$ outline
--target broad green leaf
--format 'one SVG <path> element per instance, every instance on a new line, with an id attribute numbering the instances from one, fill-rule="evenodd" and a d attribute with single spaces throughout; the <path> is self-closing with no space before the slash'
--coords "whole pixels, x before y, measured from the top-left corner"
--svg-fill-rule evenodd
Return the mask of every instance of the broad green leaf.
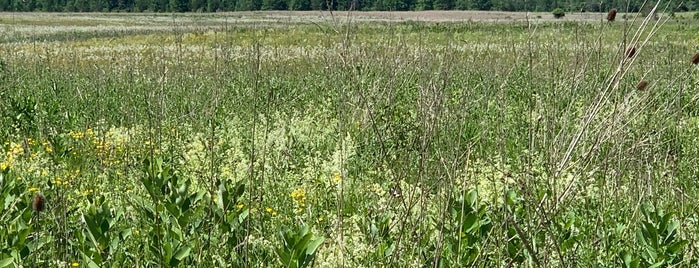
<path id="1" fill-rule="evenodd" d="M 664 263 L 665 265 L 665 260 L 662 260 L 648 267 L 651 268 L 657 268 L 663 266 Z"/>
<path id="2" fill-rule="evenodd" d="M 658 229 L 659 232 L 662 233 L 666 231 L 668 226 L 668 223 L 670 223 L 670 221 L 673 215 L 671 214 L 673 213 L 667 213 L 661 218 L 660 223 Z"/>
<path id="3" fill-rule="evenodd" d="M 478 220 L 476 215 L 471 213 L 472 214 L 468 214 L 463 224 L 464 230 L 464 232 L 468 233 L 472 233 L 474 229 L 478 227 Z"/>
<path id="4" fill-rule="evenodd" d="M 311 233 L 309 233 L 305 235 L 294 245 L 294 251 L 297 252 L 303 252 L 309 243 L 313 236 L 313 234 Z"/>
<path id="5" fill-rule="evenodd" d="M 179 251 L 177 251 L 174 255 L 174 258 L 180 261 L 189 256 L 191 249 L 191 247 L 187 245 L 186 245 L 177 250 Z"/>
<path id="6" fill-rule="evenodd" d="M 631 267 L 632 260 L 632 256 L 629 254 L 625 252 L 624 254 L 623 252 L 623 258 L 622 256 L 625 266 L 626 267 Z"/>
<path id="7" fill-rule="evenodd" d="M 0 260 L 0 268 L 7 267 L 11 264 L 12 264 L 14 259 L 12 257 L 8 257 L 10 258 L 7 258 Z"/>
<path id="8" fill-rule="evenodd" d="M 309 243 L 306 249 L 306 254 L 309 255 L 313 255 L 318 247 L 323 243 L 325 238 L 323 237 L 318 237 L 318 238 Z"/>
<path id="9" fill-rule="evenodd" d="M 238 217 L 238 222 L 241 223 L 246 219 L 249 213 L 249 209 L 246 209 L 242 211 Z"/>
<path id="10" fill-rule="evenodd" d="M 680 252 L 689 242 L 688 240 L 683 240 L 671 244 L 668 246 L 667 251 L 671 254 L 676 254 Z"/>
<path id="11" fill-rule="evenodd" d="M 467 199 L 468 205 L 472 207 L 475 206 L 477 199 L 477 192 L 476 190 L 472 190 L 470 191 L 469 191 Z"/>

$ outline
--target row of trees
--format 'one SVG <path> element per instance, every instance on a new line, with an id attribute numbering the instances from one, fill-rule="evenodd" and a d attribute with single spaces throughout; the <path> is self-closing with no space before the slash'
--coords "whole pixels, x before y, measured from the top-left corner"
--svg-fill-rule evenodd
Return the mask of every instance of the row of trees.
<path id="1" fill-rule="evenodd" d="M 556 8 L 561 8 L 567 11 L 578 12 L 586 11 L 591 12 L 605 12 L 613 7 L 623 11 L 636 12 L 640 10 L 645 0 L 610 0 L 606 1 L 594 0 L 0 0 L 0 11 L 90 12 L 207 12 L 261 10 L 326 10 L 330 8 L 334 10 L 390 10 L 394 11 L 415 10 L 490 10 L 513 11 L 550 11 Z M 671 2 L 672 11 L 699 10 L 699 0 L 690 0 Z"/>

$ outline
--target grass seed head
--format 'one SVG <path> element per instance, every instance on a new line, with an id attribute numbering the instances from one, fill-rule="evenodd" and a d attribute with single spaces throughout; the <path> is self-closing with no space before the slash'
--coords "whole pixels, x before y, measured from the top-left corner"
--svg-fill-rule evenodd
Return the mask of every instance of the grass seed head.
<path id="1" fill-rule="evenodd" d="M 647 86 L 648 85 L 648 81 L 646 80 L 642 80 L 636 85 L 636 89 L 640 91 L 644 90 Z"/>
<path id="2" fill-rule="evenodd" d="M 631 46 L 633 47 L 629 47 L 626 51 L 625 55 L 629 58 L 631 58 L 635 55 L 636 51 L 635 47 Z"/>
<path id="3" fill-rule="evenodd" d="M 691 58 L 691 62 L 694 64 L 699 64 L 699 52 L 697 53 Z"/>
<path id="4" fill-rule="evenodd" d="M 607 15 L 607 20 L 610 22 L 616 21 L 615 20 L 617 13 L 617 9 L 614 8 L 610 10 Z"/>
<path id="5" fill-rule="evenodd" d="M 32 203 L 32 207 L 35 211 L 40 212 L 44 210 L 46 201 L 43 195 L 39 193 L 37 193 L 34 198 Z"/>

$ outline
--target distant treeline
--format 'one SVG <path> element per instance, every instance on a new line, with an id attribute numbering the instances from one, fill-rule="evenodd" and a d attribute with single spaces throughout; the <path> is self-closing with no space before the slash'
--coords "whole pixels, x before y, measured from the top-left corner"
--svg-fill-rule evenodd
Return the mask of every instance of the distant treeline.
<path id="1" fill-rule="evenodd" d="M 613 0 L 609 1 L 591 0 L 0 0 L 0 11 L 21 11 L 26 12 L 33 11 L 56 12 L 208 12 L 231 11 L 268 10 L 328 10 L 397 11 L 420 10 L 488 10 L 511 11 L 532 11 L 547 12 L 557 8 L 561 8 L 569 12 L 605 12 L 612 8 L 616 8 L 621 12 L 637 12 L 647 8 L 642 7 L 644 0 Z M 699 9 L 699 0 L 691 0 L 681 1 L 677 0 L 670 4 L 671 11 L 687 11 Z"/>

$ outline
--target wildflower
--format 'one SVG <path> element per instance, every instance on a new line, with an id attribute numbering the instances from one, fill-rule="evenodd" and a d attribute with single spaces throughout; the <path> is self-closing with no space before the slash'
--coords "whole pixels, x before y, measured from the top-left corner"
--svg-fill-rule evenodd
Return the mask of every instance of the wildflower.
<path id="1" fill-rule="evenodd" d="M 82 138 L 84 137 L 84 133 L 82 132 L 75 132 L 71 131 L 67 134 L 72 137 L 72 138 L 77 140 Z"/>
<path id="2" fill-rule="evenodd" d="M 272 216 L 276 216 L 277 215 L 277 211 L 276 211 L 273 209 L 269 207 L 268 207 L 265 209 L 268 214 L 269 212 Z"/>
<path id="3" fill-rule="evenodd" d="M 39 191 L 39 188 L 35 187 L 31 187 L 30 189 L 29 187 L 29 192 L 33 193 Z"/>
<path id="4" fill-rule="evenodd" d="M 341 182 L 342 179 L 340 173 L 336 172 L 334 173 L 333 174 L 333 181 L 337 183 Z"/>
<path id="5" fill-rule="evenodd" d="M 241 209 L 245 206 L 242 204 L 237 204 L 236 207 L 237 209 Z"/>
<path id="6" fill-rule="evenodd" d="M 43 195 L 39 193 L 37 193 L 34 198 L 33 202 L 32 203 L 32 207 L 35 211 L 40 212 L 44 210 L 45 208 L 45 199 Z"/>
<path id="7" fill-rule="evenodd" d="M 296 190 L 292 191 L 291 195 L 292 199 L 295 204 L 296 207 L 295 212 L 298 214 L 302 213 L 305 207 L 306 195 L 306 191 L 302 188 L 297 188 Z"/>
<path id="8" fill-rule="evenodd" d="M 74 263 L 71 263 L 71 267 L 78 267 L 79 265 L 80 264 L 76 262 L 72 262 Z"/>
<path id="9" fill-rule="evenodd" d="M 302 188 L 297 188 L 296 190 L 292 191 L 291 196 L 293 200 L 297 203 L 304 203 L 306 199 L 306 194 L 304 189 Z"/>

